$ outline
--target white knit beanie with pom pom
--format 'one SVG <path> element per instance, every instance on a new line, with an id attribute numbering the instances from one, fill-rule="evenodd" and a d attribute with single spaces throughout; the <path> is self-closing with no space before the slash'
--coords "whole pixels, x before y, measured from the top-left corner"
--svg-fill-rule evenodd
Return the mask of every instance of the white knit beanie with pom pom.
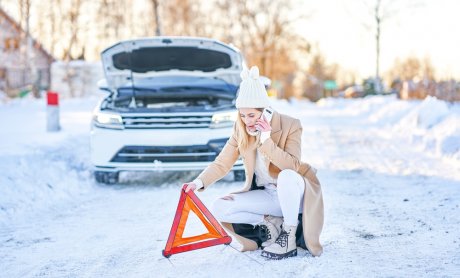
<path id="1" fill-rule="evenodd" d="M 240 75 L 242 80 L 240 84 L 238 95 L 236 101 L 236 108 L 264 108 L 269 106 L 269 98 L 265 87 L 259 77 L 259 70 L 257 66 L 253 66 L 250 70 L 244 69 Z"/>

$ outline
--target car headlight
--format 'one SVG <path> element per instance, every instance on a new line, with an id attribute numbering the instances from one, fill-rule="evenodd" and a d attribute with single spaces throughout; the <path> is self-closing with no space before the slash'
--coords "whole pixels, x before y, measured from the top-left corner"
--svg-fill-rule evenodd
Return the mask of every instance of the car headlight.
<path id="1" fill-rule="evenodd" d="M 234 110 L 236 111 L 230 111 L 219 113 L 217 113 L 213 115 L 211 123 L 210 128 L 220 128 L 229 127 L 233 126 L 236 120 L 238 115 L 238 111 Z"/>
<path id="2" fill-rule="evenodd" d="M 95 126 L 103 128 L 114 129 L 122 129 L 124 128 L 122 119 L 120 115 L 118 114 L 102 112 L 98 112 L 94 114 L 93 119 Z"/>

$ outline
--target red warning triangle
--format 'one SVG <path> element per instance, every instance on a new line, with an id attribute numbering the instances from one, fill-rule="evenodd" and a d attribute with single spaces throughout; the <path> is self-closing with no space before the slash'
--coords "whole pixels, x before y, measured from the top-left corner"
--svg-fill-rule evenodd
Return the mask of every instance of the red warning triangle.
<path id="1" fill-rule="evenodd" d="M 193 191 L 185 192 L 186 185 L 184 185 L 182 189 L 178 205 L 172 226 L 165 249 L 162 251 L 164 257 L 169 257 L 173 254 L 199 249 L 221 244 L 230 244 L 231 238 L 227 234 L 222 227 L 214 217 L 195 194 Z M 190 210 L 191 210 L 195 213 L 206 228 L 208 232 L 204 234 L 188 237 L 183 237 L 183 235 L 189 214 Z"/>

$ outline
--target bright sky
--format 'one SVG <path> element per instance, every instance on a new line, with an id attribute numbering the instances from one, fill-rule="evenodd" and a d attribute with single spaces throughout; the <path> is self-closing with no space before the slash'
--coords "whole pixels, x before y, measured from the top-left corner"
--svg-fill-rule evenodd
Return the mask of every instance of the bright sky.
<path id="1" fill-rule="evenodd" d="M 398 8 L 397 14 L 386 20 L 382 25 L 380 71 L 383 75 L 393 64 L 396 58 L 404 59 L 412 54 L 420 58 L 430 57 L 438 78 L 453 78 L 460 79 L 460 12 L 460 0 L 381 0 L 383 4 L 391 3 L 391 7 Z M 336 63 L 347 71 L 355 73 L 357 77 L 364 78 L 375 74 L 375 40 L 374 35 L 375 29 L 366 29 L 362 23 L 367 23 L 370 27 L 373 23 L 371 11 L 362 4 L 367 2 L 367 6 L 372 7 L 377 0 L 298 0 L 293 13 L 311 14 L 309 19 L 299 26 L 299 32 L 303 34 L 310 43 L 317 44 L 329 63 Z M 409 2 L 419 3 L 415 8 L 410 8 Z"/>
<path id="2" fill-rule="evenodd" d="M 436 69 L 436 76 L 444 78 L 460 78 L 460 0 L 420 0 L 417 8 L 407 8 L 409 0 L 397 0 L 392 2 L 392 6 L 399 8 L 398 15 L 391 17 L 383 24 L 381 34 L 381 53 L 380 68 L 382 73 L 393 65 L 395 59 L 415 55 L 421 58 L 428 56 Z M 304 2 L 305 11 L 311 10 L 311 17 L 299 30 L 311 41 L 315 41 L 329 62 L 338 64 L 348 70 L 354 71 L 363 78 L 375 74 L 375 45 L 374 30 L 367 30 L 363 25 L 367 18 L 369 24 L 373 24 L 370 11 L 364 8 L 360 1 L 352 0 L 323 0 L 319 1 L 309 0 Z M 367 0 L 370 7 L 376 0 Z M 383 0 L 383 3 L 390 2 Z"/>

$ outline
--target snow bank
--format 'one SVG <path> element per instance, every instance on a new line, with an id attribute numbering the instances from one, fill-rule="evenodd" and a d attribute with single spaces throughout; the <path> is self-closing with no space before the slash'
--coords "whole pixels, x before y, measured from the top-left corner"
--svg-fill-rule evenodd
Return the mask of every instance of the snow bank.
<path id="1" fill-rule="evenodd" d="M 87 161 L 87 156 L 88 150 L 84 150 L 81 138 L 76 140 L 69 140 L 67 145 L 56 148 L 47 148 L 40 150 L 30 150 L 30 154 L 18 156 L 14 155 L 6 155 L 1 157 L 2 162 L 0 166 L 0 171 L 5 174 L 0 176 L 0 183 L 2 187 L 2 194 L 0 194 L 0 225 L 7 224 L 2 221 L 7 222 L 13 220 L 10 218 L 20 218 L 24 215 L 33 215 L 35 212 L 43 210 L 59 210 L 59 206 L 72 204 L 76 196 L 87 193 L 91 189 L 92 183 L 90 170 L 90 166 Z"/>
<path id="2" fill-rule="evenodd" d="M 327 117 L 332 116 L 340 115 L 340 118 L 335 119 L 336 124 L 346 124 L 354 127 L 379 128 L 383 133 L 387 133 L 391 140 L 404 140 L 409 142 L 416 146 L 419 150 L 424 151 L 440 157 L 451 159 L 460 163 L 460 103 L 451 103 L 429 96 L 423 100 L 412 100 L 410 101 L 398 99 L 394 96 L 373 96 L 360 99 L 345 99 L 327 98 L 319 100 L 316 104 L 316 109 L 315 113 L 319 114 L 324 113 Z"/>
<path id="3" fill-rule="evenodd" d="M 460 161 L 460 103 L 450 104 L 444 101 L 440 100 L 430 96 L 422 101 L 413 101 L 413 106 L 409 113 L 402 118 L 395 127 L 395 131 L 405 134 L 413 144 L 424 150 L 439 156 L 449 158 Z"/>
<path id="4" fill-rule="evenodd" d="M 14 99 L 0 105 L 0 118 L 9 119 L 1 124 L 0 135 L 1 140 L 0 149 L 0 187 L 0 226 L 24 215 L 32 215 L 44 210 L 58 210 L 62 206 L 74 203 L 76 196 L 89 192 L 95 186 L 91 175 L 89 157 L 89 133 L 91 112 L 98 99 L 94 98 L 86 98 L 82 99 L 67 99 L 62 101 L 60 106 L 62 131 L 52 133 L 46 132 L 46 103 L 44 99 Z"/>
<path id="5" fill-rule="evenodd" d="M 403 117 L 407 115 L 408 111 L 412 110 L 414 106 L 412 102 L 406 101 L 399 101 L 388 97 L 388 101 L 383 105 L 379 107 L 369 116 L 369 120 L 373 123 L 382 126 L 391 126 L 397 124 Z"/>
<path id="6" fill-rule="evenodd" d="M 429 129 L 438 124 L 450 113 L 449 108 L 446 102 L 439 100 L 434 97 L 429 96 L 419 103 L 416 102 L 417 104 L 411 112 L 401 120 L 402 124 L 407 127 L 424 129 L 425 130 Z"/>
<path id="7" fill-rule="evenodd" d="M 8 101 L 8 97 L 6 93 L 1 90 L 0 91 L 0 103 L 6 103 Z"/>
<path id="8" fill-rule="evenodd" d="M 335 116 L 339 115 L 342 117 L 346 117 L 350 120 L 355 121 L 355 123 L 362 123 L 368 121 L 374 117 L 375 113 L 380 109 L 385 106 L 394 102 L 395 97 L 389 97 L 377 96 L 375 97 L 370 97 L 362 99 L 354 99 L 332 98 L 328 98 L 319 100 L 316 104 L 322 110 L 328 110 L 328 114 Z M 376 123 L 375 119 L 373 123 Z"/>

